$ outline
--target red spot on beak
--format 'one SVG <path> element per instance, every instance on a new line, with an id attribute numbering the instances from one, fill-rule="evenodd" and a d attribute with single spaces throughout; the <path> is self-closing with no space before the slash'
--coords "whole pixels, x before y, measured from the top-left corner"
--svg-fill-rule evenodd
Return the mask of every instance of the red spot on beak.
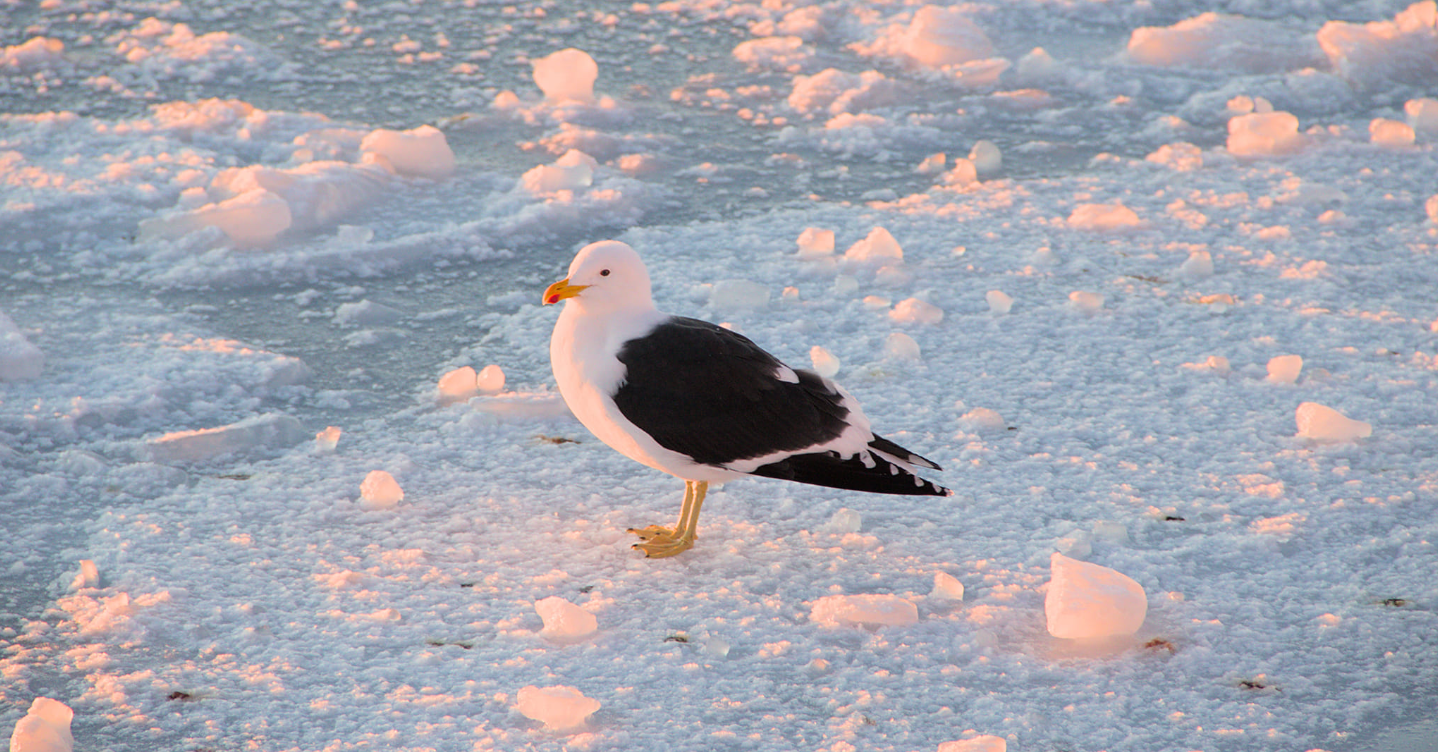
<path id="1" fill-rule="evenodd" d="M 551 294 L 545 301 L 546 304 L 556 304 L 559 300 L 559 296 L 556 294 Z"/>

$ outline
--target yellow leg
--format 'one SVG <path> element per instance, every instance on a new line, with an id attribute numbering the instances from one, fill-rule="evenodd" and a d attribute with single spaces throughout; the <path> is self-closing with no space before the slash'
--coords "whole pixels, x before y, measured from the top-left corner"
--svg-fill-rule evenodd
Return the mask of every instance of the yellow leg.
<path id="1" fill-rule="evenodd" d="M 673 529 L 652 525 L 642 529 L 629 529 L 643 540 L 640 544 L 635 544 L 634 548 L 644 551 L 647 558 L 663 558 L 675 555 L 691 548 L 697 536 L 698 517 L 707 491 L 708 482 L 686 481 L 685 495 L 678 522 Z"/>

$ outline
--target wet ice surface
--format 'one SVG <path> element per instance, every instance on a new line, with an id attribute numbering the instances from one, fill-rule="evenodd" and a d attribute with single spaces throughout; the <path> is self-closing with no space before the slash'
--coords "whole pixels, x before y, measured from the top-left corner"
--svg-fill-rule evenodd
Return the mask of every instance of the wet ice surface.
<path id="1" fill-rule="evenodd" d="M 1433 4 L 1293 3 L 1264 11 L 1231 2 L 1185 17 L 1126 3 L 968 4 L 965 12 L 852 3 L 591 6 L 183 4 L 103 11 L 62 1 L 1 10 L 1 314 L 0 489 L 8 543 L 0 563 L 0 729 L 14 728 L 38 695 L 68 704 L 78 747 L 457 748 L 931 749 L 956 741 L 978 748 L 1380 748 L 1421 739 L 1435 678 L 1435 369 Z M 728 323 L 790 363 L 830 372 L 863 402 L 877 429 L 943 465 L 954 499 L 922 503 L 750 480 L 712 491 L 697 548 L 668 563 L 634 559 L 625 528 L 673 521 L 679 484 L 622 459 L 569 420 L 549 377 L 547 339 L 554 315 L 537 302 L 580 244 L 618 236 L 645 254 L 662 309 Z M 1131 577 L 1148 601 L 1138 632 L 1094 644 L 1050 636 L 1045 613 L 1054 553 Z M 563 74 L 535 83 L 532 62 L 572 47 L 594 58 L 598 79 Z"/>

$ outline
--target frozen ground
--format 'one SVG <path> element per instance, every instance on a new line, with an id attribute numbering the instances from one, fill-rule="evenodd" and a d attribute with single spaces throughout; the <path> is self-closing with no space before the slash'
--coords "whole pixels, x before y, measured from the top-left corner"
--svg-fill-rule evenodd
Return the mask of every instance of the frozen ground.
<path id="1" fill-rule="evenodd" d="M 862 2 L 585 4 L 51 2 L 0 7 L 0 447 L 0 729 L 12 729 L 39 695 L 67 704 L 78 749 L 935 749 L 944 742 L 999 736 L 1013 750 L 1433 749 L 1438 661 L 1438 454 L 1438 177 L 1438 39 L 1433 2 L 1229 2 L 1179 10 L 1157 3 L 975 2 L 950 10 Z M 697 548 L 674 560 L 637 559 L 625 528 L 672 520 L 681 486 L 604 448 L 570 418 L 552 387 L 546 344 L 555 314 L 537 301 L 581 244 L 618 237 L 646 256 L 662 309 L 731 323 L 793 365 L 834 367 L 882 432 L 941 463 L 955 498 L 922 502 L 747 480 L 710 493 Z M 1147 595 L 1147 616 L 1136 635 L 1097 643 L 1058 639 L 1046 630 L 1045 598 L 1054 551 L 1127 574 Z M 572 46 L 599 65 L 592 101 L 543 102 L 531 62 Z M 501 366 L 507 392 L 441 399 L 436 383 L 457 367 Z M 1351 431 L 1301 404 L 1327 406 L 1372 429 Z M 361 484 L 377 469 L 392 474 L 404 498 Z M 808 227 L 834 232 L 833 254 L 806 237 Z"/>

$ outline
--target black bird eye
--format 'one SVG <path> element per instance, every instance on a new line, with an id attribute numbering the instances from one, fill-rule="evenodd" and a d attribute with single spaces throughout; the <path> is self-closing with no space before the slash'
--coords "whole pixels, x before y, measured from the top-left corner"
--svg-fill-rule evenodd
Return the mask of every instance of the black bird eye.
<path id="1" fill-rule="evenodd" d="M 600 276 L 606 276 L 606 277 L 610 275 L 610 270 L 606 269 L 602 269 L 600 273 Z"/>

